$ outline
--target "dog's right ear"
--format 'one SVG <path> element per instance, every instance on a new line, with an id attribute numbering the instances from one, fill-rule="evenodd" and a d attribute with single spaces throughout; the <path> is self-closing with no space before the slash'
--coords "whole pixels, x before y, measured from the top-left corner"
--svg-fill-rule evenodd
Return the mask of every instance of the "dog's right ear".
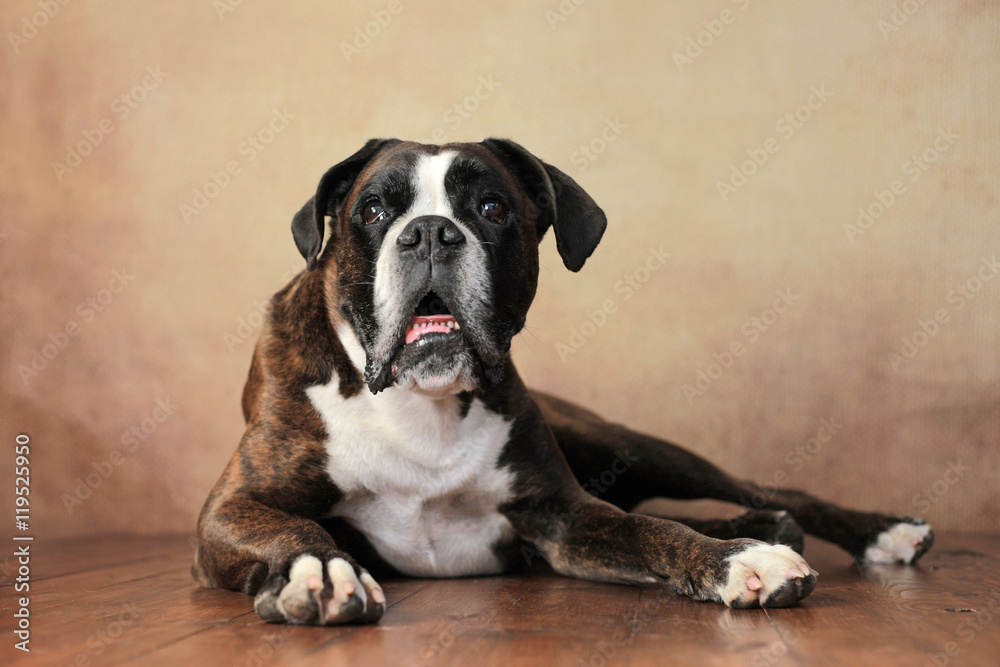
<path id="1" fill-rule="evenodd" d="M 315 270 L 323 243 L 326 215 L 336 214 L 336 209 L 350 191 L 358 177 L 374 156 L 387 146 L 399 142 L 399 139 L 371 139 L 359 151 L 328 170 L 320 180 L 316 193 L 293 217 L 291 227 L 296 246 L 307 262 L 307 270 Z M 330 235 L 336 234 L 336 225 Z"/>

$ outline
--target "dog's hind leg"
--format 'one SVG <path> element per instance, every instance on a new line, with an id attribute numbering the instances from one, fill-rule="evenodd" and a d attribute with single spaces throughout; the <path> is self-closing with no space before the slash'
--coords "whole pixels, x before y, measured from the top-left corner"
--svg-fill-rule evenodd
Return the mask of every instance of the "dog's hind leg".
<path id="1" fill-rule="evenodd" d="M 708 461 L 676 445 L 605 421 L 593 413 L 554 397 L 534 391 L 533 395 L 578 481 L 592 494 L 625 510 L 630 510 L 642 501 L 653 498 L 693 499 L 708 498 L 743 505 L 751 511 L 732 520 L 719 522 L 687 522 L 694 528 L 718 538 L 751 537 L 767 541 L 783 541 L 787 536 L 794 541 L 794 528 L 780 528 L 781 516 L 766 511 L 786 511 L 806 532 L 834 542 L 863 562 L 914 562 L 930 548 L 934 538 L 930 527 L 919 518 L 848 510 L 801 491 L 782 489 L 766 489 L 755 483 L 735 478 Z"/>
<path id="2" fill-rule="evenodd" d="M 664 514 L 654 511 L 644 511 L 643 513 L 681 523 L 705 535 L 719 539 L 750 538 L 774 544 L 785 544 L 800 554 L 804 552 L 804 531 L 792 515 L 786 510 L 762 510 L 750 509 L 740 516 L 732 519 L 714 519 L 694 518 Z"/>

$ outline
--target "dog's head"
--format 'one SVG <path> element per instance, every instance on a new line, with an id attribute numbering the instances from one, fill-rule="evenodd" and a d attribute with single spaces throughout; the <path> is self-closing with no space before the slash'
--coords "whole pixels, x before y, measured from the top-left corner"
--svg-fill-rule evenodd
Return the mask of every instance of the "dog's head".
<path id="1" fill-rule="evenodd" d="M 360 151 L 325 172 L 314 195 L 291 222 L 294 239 L 310 270 L 319 271 L 330 287 L 330 303 L 353 329 L 366 355 L 365 382 L 374 393 L 394 384 L 433 393 L 453 393 L 500 382 L 512 337 L 521 330 L 538 281 L 538 242 L 551 226 L 554 230 L 558 250 L 567 268 L 578 272 L 597 245 L 607 224 L 604 213 L 573 179 L 510 141 L 500 139 L 437 146 L 390 140 L 370 140 Z M 325 220 L 329 215 L 330 239 L 323 251 Z"/>

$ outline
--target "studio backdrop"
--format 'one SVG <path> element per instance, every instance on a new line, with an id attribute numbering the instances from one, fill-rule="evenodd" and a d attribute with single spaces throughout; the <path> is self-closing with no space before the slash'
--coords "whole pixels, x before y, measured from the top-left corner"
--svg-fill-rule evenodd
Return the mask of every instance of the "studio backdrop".
<path id="1" fill-rule="evenodd" d="M 12 0 L 2 5 L 0 223 L 2 493 L 12 499 L 15 436 L 30 436 L 32 530 L 47 537 L 107 533 L 192 533 L 197 511 L 242 435 L 241 391 L 269 298 L 303 267 L 288 226 L 326 169 L 377 136 L 438 143 L 508 136 L 571 176 L 605 209 L 609 222 L 605 239 L 578 275 L 564 269 L 550 237 L 542 244 L 539 295 L 512 352 L 525 382 L 584 404 L 610 419 L 671 439 L 763 485 L 801 487 L 847 506 L 922 515 L 939 529 L 982 530 L 1000 525 L 1000 263 L 1000 113 L 1000 11 L 996 2 L 841 2 L 514 0 L 484 3 L 190 0 L 182 2 Z"/>

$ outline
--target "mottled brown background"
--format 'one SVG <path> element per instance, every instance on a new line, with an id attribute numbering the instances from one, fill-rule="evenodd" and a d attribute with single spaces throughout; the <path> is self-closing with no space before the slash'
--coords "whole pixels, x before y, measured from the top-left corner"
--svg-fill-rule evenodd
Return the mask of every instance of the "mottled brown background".
<path id="1" fill-rule="evenodd" d="M 894 17 L 892 2 L 583 2 L 547 2 L 439 3 L 399 1 L 398 11 L 357 54 L 342 50 L 388 2 L 245 2 L 222 14 L 212 2 L 69 2 L 28 39 L 11 41 L 40 8 L 35 0 L 11 0 L 1 10 L 2 221 L 2 495 L 9 508 L 14 434 L 32 436 L 32 525 L 37 534 L 66 535 L 104 531 L 191 532 L 197 510 L 242 434 L 239 400 L 253 341 L 233 343 L 265 299 L 302 265 L 287 227 L 325 169 L 374 136 L 475 141 L 491 135 L 511 137 L 575 177 L 608 212 L 607 238 L 580 274 L 566 272 L 547 238 L 538 299 L 513 353 L 528 383 L 574 398 L 617 420 L 682 442 L 740 474 L 765 482 L 777 476 L 854 507 L 923 513 L 941 529 L 997 529 L 1000 503 L 998 308 L 1000 280 L 993 272 L 972 299 L 948 297 L 1000 251 L 998 204 L 1000 13 L 996 2 L 898 2 L 914 12 Z M 725 201 L 716 184 L 771 137 L 778 151 Z M 942 308 L 949 319 L 909 363 L 894 371 L 887 357 Z M 906 189 L 870 228 L 851 242 L 844 228 L 897 178 Z M 187 223 L 179 208 L 232 160 L 240 171 Z M 57 177 L 52 164 L 103 122 L 112 130 L 74 170 Z M 80 329 L 37 376 L 23 378 L 18 370 L 71 321 Z M 682 391 L 735 341 L 746 351 L 690 402 Z M 134 452 L 122 447 L 123 433 L 152 415 L 159 399 L 177 407 Z M 781 288 L 799 298 L 753 343 L 743 323 L 766 312 Z M 813 86 L 833 93 L 789 138 L 775 125 L 806 102 Z M 616 312 L 561 360 L 558 347 L 609 299 Z M 70 514 L 63 499 L 118 450 L 110 475 Z M 661 247 L 671 257 L 631 295 L 615 286 Z M 240 144 L 269 125 L 275 109 L 292 117 L 253 160 Z M 135 278 L 92 318 L 80 304 L 102 296 L 117 269 Z M 794 452 L 816 434 L 824 418 L 843 426 L 799 466 Z M 141 83 L 149 68 L 166 74 L 128 114 L 117 100 Z M 904 165 L 929 148 L 935 162 L 913 182 Z M 688 64 L 674 60 L 700 32 L 706 47 Z M 959 137 L 938 154 L 933 141 L 948 128 Z M 588 144 L 601 152 L 589 161 L 579 149 Z"/>

